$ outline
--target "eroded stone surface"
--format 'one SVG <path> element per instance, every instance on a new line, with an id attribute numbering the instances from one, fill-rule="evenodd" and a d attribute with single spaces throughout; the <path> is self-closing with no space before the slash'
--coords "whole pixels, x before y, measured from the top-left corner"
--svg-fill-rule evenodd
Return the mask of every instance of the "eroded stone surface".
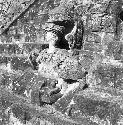
<path id="1" fill-rule="evenodd" d="M 58 101 L 55 106 L 56 106 L 57 110 L 61 111 L 61 112 L 65 113 L 74 119 L 88 118 L 95 123 L 99 124 L 101 122 L 104 124 L 108 123 L 108 122 L 113 124 L 117 124 L 118 121 L 122 115 L 122 107 L 120 108 L 119 106 L 122 101 L 122 97 L 119 92 L 119 94 L 112 93 L 113 91 L 113 90 L 98 88 L 91 88 L 80 92 L 80 91 L 75 94 L 75 95 L 71 97 L 70 95 L 65 98 Z"/>

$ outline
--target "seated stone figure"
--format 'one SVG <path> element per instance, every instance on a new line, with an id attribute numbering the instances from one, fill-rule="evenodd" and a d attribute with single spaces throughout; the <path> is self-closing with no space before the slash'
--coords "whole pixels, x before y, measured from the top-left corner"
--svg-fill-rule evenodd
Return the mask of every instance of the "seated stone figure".
<path id="1" fill-rule="evenodd" d="M 71 50 L 71 46 L 73 43 L 73 47 L 76 41 L 76 37 L 79 30 L 77 30 L 77 28 L 81 29 L 82 27 L 79 28 L 78 22 L 76 22 L 67 20 L 65 21 L 60 21 L 52 22 L 48 22 L 49 25 L 50 23 L 49 27 L 47 26 L 44 28 L 46 32 L 46 40 L 49 44 L 49 48 L 44 50 L 40 52 L 36 60 L 36 61 L 38 64 L 38 72 L 40 75 L 45 77 L 48 78 L 56 79 L 58 82 L 57 87 L 61 89 L 61 93 L 63 94 L 66 90 L 69 91 L 70 91 L 75 88 L 73 84 L 72 87 L 69 86 L 71 89 L 68 88 L 67 82 L 65 82 L 65 79 L 69 79 L 77 81 L 75 82 L 76 84 L 78 79 L 82 79 L 84 76 L 85 70 L 79 62 L 79 61 L 76 56 L 73 56 L 69 50 Z M 71 36 L 75 39 L 74 40 L 73 42 L 70 38 L 69 40 L 69 36 Z M 66 30 L 68 29 L 69 31 Z M 70 24 L 70 28 L 69 26 Z M 67 90 L 68 89 L 70 90 Z"/>

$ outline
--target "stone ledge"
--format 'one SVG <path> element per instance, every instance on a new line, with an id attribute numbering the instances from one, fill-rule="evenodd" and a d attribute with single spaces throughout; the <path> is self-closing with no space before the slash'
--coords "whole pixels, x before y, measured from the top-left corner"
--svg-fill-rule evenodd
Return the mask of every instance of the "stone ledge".
<path id="1" fill-rule="evenodd" d="M 6 54 L 10 55 L 15 54 L 22 54 L 24 52 L 28 53 L 27 54 L 34 50 L 35 49 L 39 50 L 40 51 L 44 49 L 48 48 L 48 44 L 36 43 L 29 43 L 17 44 L 19 45 L 10 43 L 6 43 L 4 44 L 0 44 L 0 54 Z"/>
<path id="2" fill-rule="evenodd" d="M 83 118 L 91 119 L 89 120 L 93 122 L 91 123 L 95 123 L 99 124 L 100 122 L 104 123 L 108 122 L 113 124 L 117 124 L 120 120 L 122 113 L 123 115 L 121 104 L 122 106 L 123 99 L 122 95 L 122 91 L 120 92 L 116 90 L 105 88 L 89 88 L 87 89 L 82 91 L 82 90 L 78 92 L 73 96 L 69 95 L 62 99 L 58 101 L 55 105 L 56 110 L 57 110 L 68 115 L 69 115 L 69 117 L 75 120 L 79 120 L 81 121 L 82 117 Z M 96 122 L 95 120 L 96 118 Z"/>

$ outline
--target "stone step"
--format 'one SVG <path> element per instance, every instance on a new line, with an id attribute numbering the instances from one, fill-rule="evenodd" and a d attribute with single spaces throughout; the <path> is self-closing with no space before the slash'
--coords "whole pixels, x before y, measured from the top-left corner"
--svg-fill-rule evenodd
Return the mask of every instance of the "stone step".
<path id="1" fill-rule="evenodd" d="M 15 56 L 11 57 L 13 56 L 7 56 L 9 57 L 4 56 L 0 56 L 0 69 L 7 70 L 16 70 L 14 71 L 19 70 L 23 71 L 29 68 L 33 69 L 33 65 L 31 63 L 28 59 L 28 57 L 24 57 L 23 54 L 21 57 Z"/>
<path id="2" fill-rule="evenodd" d="M 27 54 L 29 53 L 35 49 L 39 50 L 40 51 L 46 48 L 48 48 L 48 44 L 36 43 L 28 43 L 18 44 L 20 45 L 10 43 L 6 43 L 4 44 L 0 44 L 0 54 L 6 54 L 10 55 L 15 54 L 22 54 L 24 50 Z"/>
<path id="3" fill-rule="evenodd" d="M 121 117 L 123 113 L 122 112 L 122 105 L 123 99 L 122 92 L 115 90 L 107 88 L 89 88 L 85 90 L 82 90 L 77 93 L 71 98 L 71 95 L 69 95 L 63 98 L 62 97 L 60 102 L 60 99 L 55 105 L 56 110 L 57 110 L 68 115 L 71 118 L 75 120 L 75 119 L 79 121 L 80 119 L 80 122 L 82 118 L 86 118 L 90 120 L 93 124 L 93 122 L 98 124 L 102 122 L 104 124 L 105 122 L 105 124 L 109 122 L 109 123 L 114 125 L 118 124 L 118 122 L 122 121 L 122 119 Z"/>
<path id="4" fill-rule="evenodd" d="M 14 113 L 18 113 L 17 116 L 18 114 L 18 119 L 23 120 L 19 118 L 25 118 L 25 116 L 22 116 L 26 114 L 26 112 L 24 114 L 22 113 L 23 111 L 27 111 L 27 114 L 31 115 L 31 119 L 30 120 L 34 123 L 35 118 L 40 118 L 44 120 L 46 120 L 52 123 L 52 124 L 59 125 L 57 124 L 62 125 L 76 125 L 74 124 L 79 125 L 86 125 L 84 124 L 79 124 L 78 122 L 74 121 L 71 119 L 64 117 L 66 116 L 60 115 L 56 115 L 52 112 L 54 112 L 52 107 L 41 107 L 30 104 L 26 98 L 22 98 L 21 96 L 18 96 L 10 92 L 6 89 L 0 88 L 0 95 L 1 93 L 0 100 L 1 104 L 4 104 L 1 106 L 7 105 L 6 108 L 11 107 L 11 108 L 13 112 Z M 20 112 L 16 112 L 16 111 L 19 107 L 20 108 Z M 32 119 L 33 116 L 34 119 Z M 50 112 L 52 113 L 47 113 Z M 91 125 L 90 123 L 89 125 Z M 15 117 L 15 114 L 14 115 Z"/>
<path id="5" fill-rule="evenodd" d="M 108 58 L 106 62 L 105 60 L 103 61 L 102 59 L 102 64 L 98 64 L 96 69 L 93 72 L 93 76 L 90 76 L 90 80 L 89 80 L 91 83 L 95 83 L 97 85 L 95 86 L 100 86 L 105 87 L 103 86 L 110 88 L 116 88 L 122 90 L 123 90 L 123 84 L 122 86 L 123 81 L 122 77 L 123 67 L 123 63 L 119 62 L 117 61 L 119 60 L 111 60 L 111 62 Z"/>

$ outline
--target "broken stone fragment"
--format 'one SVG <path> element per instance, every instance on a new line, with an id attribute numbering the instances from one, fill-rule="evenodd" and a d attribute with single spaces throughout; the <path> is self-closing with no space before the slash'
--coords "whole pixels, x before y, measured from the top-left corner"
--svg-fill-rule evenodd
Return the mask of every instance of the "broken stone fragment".
<path id="1" fill-rule="evenodd" d="M 62 95 L 60 92 L 61 91 L 60 88 L 56 87 L 56 81 L 49 79 L 45 79 L 47 78 L 43 79 L 43 77 L 40 82 L 41 83 L 37 83 L 40 85 L 36 85 L 36 86 L 35 90 L 32 86 L 31 97 L 31 103 L 39 106 L 42 106 L 46 104 L 51 104 L 57 101 Z"/>
<path id="2" fill-rule="evenodd" d="M 55 94 L 51 95 L 50 96 L 46 90 L 40 98 L 40 105 L 42 103 L 47 104 L 51 104 L 55 103 L 58 99 L 62 97 L 62 94 L 60 93 Z"/>

